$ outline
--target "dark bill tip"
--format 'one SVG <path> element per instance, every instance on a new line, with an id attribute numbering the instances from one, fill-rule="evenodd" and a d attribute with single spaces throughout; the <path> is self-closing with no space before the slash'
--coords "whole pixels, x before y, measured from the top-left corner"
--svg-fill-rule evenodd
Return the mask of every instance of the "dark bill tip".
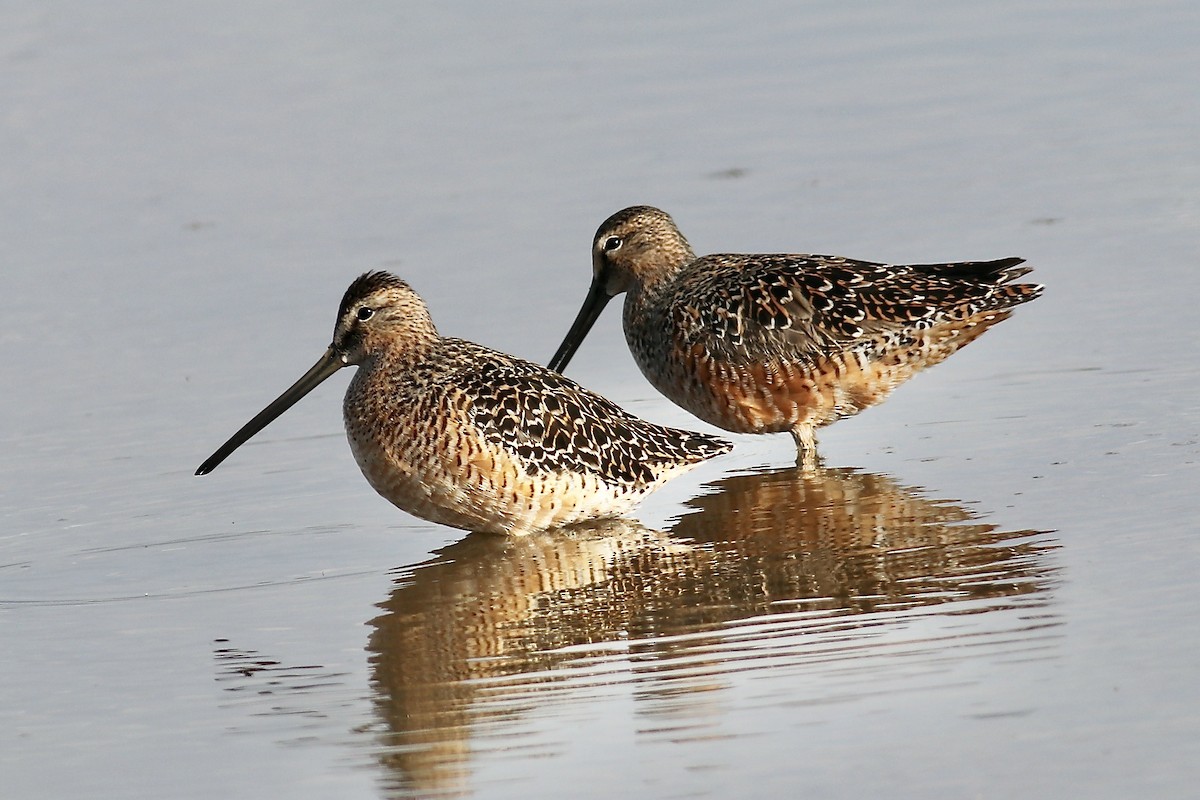
<path id="1" fill-rule="evenodd" d="M 562 373 L 578 348 L 611 298 L 604 289 L 601 281 L 593 280 L 583 304 L 574 322 L 548 365 L 551 370 Z"/>
<path id="2" fill-rule="evenodd" d="M 313 367 L 308 370 L 300 379 L 247 423 L 209 457 L 196 471 L 195 475 L 204 475 L 210 473 L 233 452 L 335 372 L 346 364 L 331 347 Z"/>

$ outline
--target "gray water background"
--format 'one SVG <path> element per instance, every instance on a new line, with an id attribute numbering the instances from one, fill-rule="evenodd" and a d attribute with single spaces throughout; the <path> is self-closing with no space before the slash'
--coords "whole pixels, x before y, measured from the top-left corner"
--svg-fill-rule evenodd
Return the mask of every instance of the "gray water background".
<path id="1" fill-rule="evenodd" d="M 21 798 L 514 796 L 767 797 L 1192 797 L 1200 774 L 1197 602 L 1200 430 L 1196 313 L 1200 251 L 1200 8 L 1193 3 L 527 3 L 418 6 L 310 3 L 0 3 L 0 349 L 7 364 L 0 402 L 0 796 Z M 572 319 L 589 280 L 588 243 L 603 217 L 634 202 L 668 209 L 699 251 L 823 252 L 893 262 L 1024 256 L 1047 294 L 876 409 L 824 431 L 825 475 L 814 485 L 789 472 L 789 437 L 737 437 L 737 449 L 654 495 L 631 526 L 570 539 L 499 544 L 410 518 L 374 495 L 356 470 L 341 432 L 339 375 L 203 480 L 191 473 L 209 452 L 312 363 L 328 341 L 340 292 L 361 270 L 391 268 L 423 293 L 441 330 L 545 363 Z M 572 363 L 572 376 L 653 421 L 704 428 L 656 394 L 637 373 L 610 310 Z"/>

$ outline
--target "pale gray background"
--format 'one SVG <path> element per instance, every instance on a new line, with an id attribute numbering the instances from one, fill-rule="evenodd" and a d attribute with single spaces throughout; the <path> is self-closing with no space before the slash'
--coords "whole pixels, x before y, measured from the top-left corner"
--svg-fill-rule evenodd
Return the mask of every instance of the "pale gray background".
<path id="1" fill-rule="evenodd" d="M 634 672 L 617 657 L 556 684 L 553 704 L 537 702 L 474 729 L 461 786 L 481 797 L 590 796 L 1192 797 L 1200 773 L 1196 607 L 1200 375 L 1195 324 L 1200 248 L 1200 8 L 1194 2 L 600 3 L 412 4 L 309 2 L 0 3 L 0 339 L 6 375 L 0 401 L 0 793 L 7 797 L 375 797 L 387 792 L 365 643 L 400 570 L 462 535 L 403 515 L 371 493 L 340 434 L 340 375 L 203 480 L 191 473 L 210 451 L 310 365 L 328 342 L 339 295 L 360 270 L 395 269 L 425 295 L 442 330 L 545 362 L 569 324 L 589 282 L 588 244 L 599 221 L 624 205 L 649 202 L 671 211 L 698 251 L 805 250 L 892 261 L 1025 256 L 1048 287 L 1045 296 L 880 407 L 823 434 L 824 456 L 957 501 L 999 528 L 1045 530 L 1054 578 L 1042 601 L 1052 636 L 1025 658 L 1026 641 L 956 641 L 953 614 L 898 631 L 906 661 L 882 651 L 832 666 L 724 672 L 697 711 L 705 736 L 656 734 Z M 572 363 L 574 377 L 655 421 L 701 426 L 653 392 L 631 363 L 611 310 Z M 645 524 L 668 528 L 707 481 L 793 456 L 789 437 L 739 438 L 736 453 L 673 484 L 643 507 Z M 226 691 L 217 640 L 289 665 L 318 665 L 323 679 L 279 695 Z M 1016 623 L 1002 609 L 975 616 L 1000 631 Z M 778 646 L 803 647 L 795 630 Z"/>

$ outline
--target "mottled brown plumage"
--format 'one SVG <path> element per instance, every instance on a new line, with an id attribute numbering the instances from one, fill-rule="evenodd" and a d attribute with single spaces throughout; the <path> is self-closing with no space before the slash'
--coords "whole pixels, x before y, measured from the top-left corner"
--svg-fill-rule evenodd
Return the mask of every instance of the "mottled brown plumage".
<path id="1" fill-rule="evenodd" d="M 662 394 L 705 421 L 736 433 L 792 432 L 802 461 L 814 459 L 815 430 L 880 402 L 916 372 L 941 361 L 1010 315 L 1012 308 L 1039 296 L 1041 286 L 1012 282 L 1029 271 L 1020 259 L 916 265 L 891 265 L 832 256 L 771 254 L 757 255 L 719 254 L 697 258 L 669 215 L 655 207 L 637 206 L 620 211 L 600 225 L 593 242 L 593 282 L 582 309 L 549 366 L 562 371 L 609 299 L 626 291 L 623 320 L 627 342 L 643 374 Z"/>
<path id="2" fill-rule="evenodd" d="M 715 437 L 654 425 L 632 416 L 608 400 L 543 367 L 463 340 L 439 336 L 423 300 L 403 281 L 387 273 L 375 272 L 358 277 L 343 296 L 332 343 L 324 356 L 304 377 L 239 431 L 196 472 L 203 475 L 337 369 L 351 364 L 359 367 L 344 397 L 344 418 L 351 449 L 367 480 L 385 499 L 418 517 L 467 530 L 516 533 L 626 513 L 655 488 L 703 461 L 728 451 L 732 445 Z"/>

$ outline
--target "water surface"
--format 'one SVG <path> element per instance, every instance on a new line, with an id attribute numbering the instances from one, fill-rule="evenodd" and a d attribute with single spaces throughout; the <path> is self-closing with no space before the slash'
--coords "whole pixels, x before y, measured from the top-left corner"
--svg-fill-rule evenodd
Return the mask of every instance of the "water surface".
<path id="1" fill-rule="evenodd" d="M 120 2 L 94 6 L 0 3 L 0 243 L 0 336 L 9 370 L 0 404 L 0 782 L 7 797 L 238 797 L 573 796 L 1191 797 L 1200 774 L 1195 597 L 1200 370 L 1190 329 L 1200 251 L 1200 107 L 1194 102 L 1200 13 L 1191 3 L 1014 4 L 582 4 L 398 8 L 392 4 L 220 3 L 184 8 Z M 615 209 L 650 202 L 671 212 L 698 251 L 809 251 L 896 262 L 1024 256 L 1047 294 L 877 408 L 823 432 L 824 471 L 798 475 L 789 437 L 738 437 L 736 451 L 665 487 L 631 520 L 513 541 L 464 534 L 405 516 L 374 495 L 354 467 L 341 431 L 336 377 L 204 479 L 191 474 L 203 457 L 310 365 L 328 342 L 338 298 L 359 271 L 392 268 L 426 297 L 441 330 L 544 362 L 567 328 L 590 280 L 587 251 L 594 228 Z M 656 422 L 704 427 L 652 391 L 636 370 L 610 310 L 573 361 L 571 376 Z"/>

